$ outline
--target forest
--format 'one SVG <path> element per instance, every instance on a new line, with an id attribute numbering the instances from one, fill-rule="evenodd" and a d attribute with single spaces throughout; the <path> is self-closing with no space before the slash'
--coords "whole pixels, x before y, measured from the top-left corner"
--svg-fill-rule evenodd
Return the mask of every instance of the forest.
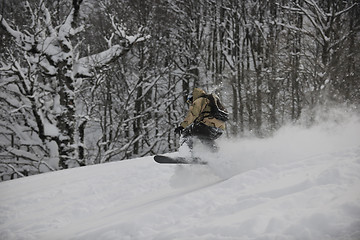
<path id="1" fill-rule="evenodd" d="M 313 120 L 312 114 L 319 106 L 326 108 L 338 104 L 355 107 L 360 105 L 360 3 L 356 0 L 171 0 L 28 0 L 3 0 L 0 4 L 0 176 L 2 181 L 52 171 L 177 151 L 179 147 L 179 137 L 174 132 L 188 110 L 186 99 L 194 87 L 200 87 L 209 93 L 214 92 L 219 96 L 230 114 L 225 138 L 240 138 L 246 136 L 267 137 L 286 123 L 294 123 L 305 117 L 310 125 Z"/>

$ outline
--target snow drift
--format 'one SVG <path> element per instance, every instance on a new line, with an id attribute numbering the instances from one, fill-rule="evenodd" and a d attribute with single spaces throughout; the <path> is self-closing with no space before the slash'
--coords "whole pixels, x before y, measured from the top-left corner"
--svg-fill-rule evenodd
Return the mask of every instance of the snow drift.
<path id="1" fill-rule="evenodd" d="M 158 165 L 149 157 L 44 174 L 0 183 L 0 239 L 154 239 L 158 240 L 179 239 L 273 239 L 281 240 L 296 239 L 325 239 L 360 240 L 360 119 L 355 115 L 347 114 L 344 111 L 310 128 L 299 126 L 287 126 L 278 131 L 271 139 L 256 139 L 222 140 L 220 143 L 222 151 L 216 156 L 201 155 L 209 160 L 208 166 L 192 166 Z"/>

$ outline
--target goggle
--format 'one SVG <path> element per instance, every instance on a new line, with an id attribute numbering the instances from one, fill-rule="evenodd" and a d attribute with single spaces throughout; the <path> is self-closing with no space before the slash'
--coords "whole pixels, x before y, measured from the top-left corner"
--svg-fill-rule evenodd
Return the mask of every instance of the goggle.
<path id="1" fill-rule="evenodd" d="M 188 96 L 187 101 L 185 101 L 189 104 L 192 104 L 193 102 L 193 97 L 192 96 Z"/>

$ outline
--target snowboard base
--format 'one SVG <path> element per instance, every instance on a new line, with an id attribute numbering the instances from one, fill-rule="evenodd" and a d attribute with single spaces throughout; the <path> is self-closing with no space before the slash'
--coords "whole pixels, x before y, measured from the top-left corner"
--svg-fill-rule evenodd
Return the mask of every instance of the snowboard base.
<path id="1" fill-rule="evenodd" d="M 156 155 L 155 157 L 154 155 L 154 159 L 157 163 L 164 164 L 197 164 L 204 165 L 208 163 L 204 161 L 199 158 L 195 158 L 175 157 L 171 157 L 160 155 Z"/>

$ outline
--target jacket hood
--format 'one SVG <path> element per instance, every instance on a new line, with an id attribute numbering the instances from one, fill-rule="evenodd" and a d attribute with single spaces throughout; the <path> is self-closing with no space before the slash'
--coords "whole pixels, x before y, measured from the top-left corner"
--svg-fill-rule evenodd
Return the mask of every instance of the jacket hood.
<path id="1" fill-rule="evenodd" d="M 199 88 L 194 88 L 193 93 L 193 101 L 194 101 L 203 95 L 207 94 L 206 93 L 205 91 Z"/>

